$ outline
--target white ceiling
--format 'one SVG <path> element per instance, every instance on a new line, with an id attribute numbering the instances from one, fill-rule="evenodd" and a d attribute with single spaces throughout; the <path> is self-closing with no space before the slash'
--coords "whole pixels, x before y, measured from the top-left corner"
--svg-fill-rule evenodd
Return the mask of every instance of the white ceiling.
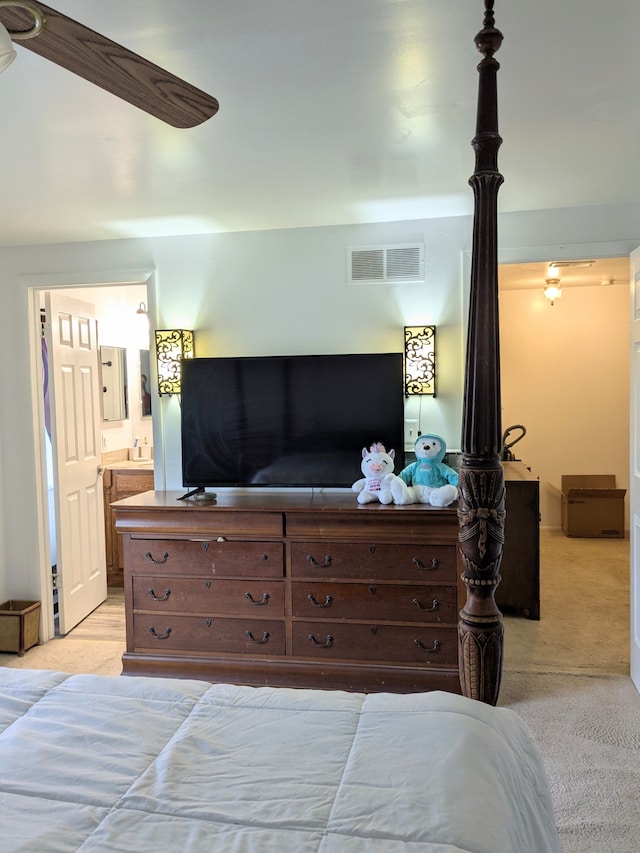
<path id="1" fill-rule="evenodd" d="M 117 237 L 263 229 L 396 220 L 470 213 L 473 202 L 468 180 L 474 169 L 473 149 L 479 55 L 472 40 L 483 24 L 483 0 L 122 0 L 49 0 L 49 4 L 218 97 L 221 111 L 200 127 L 182 131 L 168 126 L 20 47 L 16 61 L 0 76 L 2 191 L 0 245 L 107 239 Z M 618 0 L 597 10 L 581 0 L 496 0 L 496 23 L 506 38 L 499 53 L 500 169 L 506 179 L 498 197 L 501 212 L 637 201 L 640 197 L 638 150 L 640 111 L 637 37 L 640 30 L 639 0 Z"/>

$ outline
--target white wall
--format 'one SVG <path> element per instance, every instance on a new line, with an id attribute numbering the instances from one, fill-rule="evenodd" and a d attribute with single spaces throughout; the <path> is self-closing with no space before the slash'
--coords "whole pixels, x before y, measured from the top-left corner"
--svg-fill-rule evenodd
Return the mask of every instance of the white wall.
<path id="1" fill-rule="evenodd" d="M 4 403 L 0 411 L 1 471 L 4 539 L 0 557 L 0 589 L 13 598 L 39 596 L 42 555 L 37 544 L 41 513 L 36 482 L 39 461 L 34 450 L 40 438 L 32 429 L 33 410 L 31 386 L 34 375 L 34 354 L 29 334 L 28 284 L 39 276 L 94 281 L 96 277 L 142 270 L 155 271 L 148 295 L 151 318 L 157 328 L 184 327 L 196 330 L 196 355 L 401 351 L 403 326 L 408 323 L 435 323 L 438 327 L 439 397 L 422 400 L 422 428 L 441 432 L 451 447 L 459 443 L 462 393 L 465 285 L 462 274 L 462 256 L 470 250 L 471 222 L 469 216 L 449 219 L 215 235 L 5 248 L 0 249 L 0 293 L 5 321 L 4 343 L 12 357 L 0 360 L 0 389 Z M 640 206 L 626 206 L 510 214 L 500 218 L 500 250 L 504 262 L 539 259 L 626 254 L 640 242 Z M 348 286 L 346 282 L 346 254 L 348 246 L 411 242 L 425 241 L 427 283 L 421 286 Z M 155 398 L 153 420 L 157 487 L 180 488 L 179 409 L 176 397 Z"/>
<path id="2" fill-rule="evenodd" d="M 173 244 L 162 254 L 157 293 L 160 328 L 183 327 L 196 330 L 196 356 L 256 355 L 385 351 L 402 351 L 404 325 L 416 322 L 437 325 L 438 397 L 423 399 L 420 413 L 422 430 L 440 431 L 450 446 L 459 446 L 462 385 L 462 340 L 460 249 L 468 235 L 469 223 L 464 219 L 352 227 L 315 228 L 191 238 L 186 259 L 185 246 Z M 347 248 L 351 246 L 415 241 L 426 242 L 426 283 L 421 285 L 347 285 Z M 163 445 L 166 477 L 160 485 L 169 488 L 181 488 L 178 399 L 164 396 L 158 403 L 163 416 L 164 441 L 156 435 L 155 445 Z M 412 418 L 419 414 L 414 400 L 407 410 Z M 184 272 L 192 259 L 198 258 L 197 268 Z"/>
<path id="3" fill-rule="evenodd" d="M 512 449 L 516 456 L 526 462 L 540 478 L 540 497 L 542 525 L 554 527 L 561 526 L 561 505 L 558 493 L 562 474 L 615 474 L 618 487 L 629 489 L 629 285 L 564 288 L 562 297 L 552 307 L 543 296 L 542 290 L 511 290 L 500 294 L 500 312 L 503 420 L 504 427 L 517 423 L 526 425 L 527 435 Z M 628 529 L 628 505 L 625 523 Z"/>

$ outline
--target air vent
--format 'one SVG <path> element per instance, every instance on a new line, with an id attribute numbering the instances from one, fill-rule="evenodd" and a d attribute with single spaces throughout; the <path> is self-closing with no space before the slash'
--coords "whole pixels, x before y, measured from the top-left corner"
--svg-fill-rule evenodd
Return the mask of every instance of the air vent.
<path id="1" fill-rule="evenodd" d="M 412 283 L 424 281 L 424 244 L 403 244 L 378 247 L 351 247 L 348 251 L 348 283 L 353 284 L 384 283 Z"/>

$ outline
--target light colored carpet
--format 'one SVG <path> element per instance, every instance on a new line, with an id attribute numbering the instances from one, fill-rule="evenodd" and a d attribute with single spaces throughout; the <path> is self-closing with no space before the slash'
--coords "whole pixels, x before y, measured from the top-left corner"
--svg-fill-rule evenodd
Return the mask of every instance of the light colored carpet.
<path id="1" fill-rule="evenodd" d="M 557 822 L 565 853 L 638 853 L 640 849 L 640 698 L 629 676 L 629 540 L 566 539 L 559 530 L 541 531 L 541 621 L 505 617 L 505 662 L 499 704 L 513 709 L 526 721 L 538 741 L 545 764 L 554 801 Z"/>
<path id="2" fill-rule="evenodd" d="M 513 708 L 527 723 L 539 743 L 553 795 L 557 821 L 565 853 L 638 853 L 640 849 L 640 699 L 629 677 L 629 540 L 566 539 L 557 529 L 541 531 L 541 621 L 510 617 L 505 619 L 505 662 L 499 705 Z M 124 640 L 124 621 L 121 591 L 110 590 L 109 599 L 66 637 L 29 650 L 22 658 L 15 655 L 0 655 L 0 665 L 114 675 L 120 674 Z"/>
<path id="3" fill-rule="evenodd" d="M 530 672 L 602 673 L 627 675 L 629 671 L 629 540 L 578 539 L 565 537 L 559 530 L 544 529 L 540 536 L 541 586 L 541 621 L 509 617 L 505 618 L 505 669 Z"/>
<path id="4" fill-rule="evenodd" d="M 640 849 L 640 820 L 638 792 L 640 788 L 640 699 L 630 679 L 621 675 L 595 675 L 539 674 L 506 672 L 499 704 L 511 707 L 523 718 L 537 739 L 544 761 L 553 798 L 556 819 L 565 853 L 637 853 Z"/>

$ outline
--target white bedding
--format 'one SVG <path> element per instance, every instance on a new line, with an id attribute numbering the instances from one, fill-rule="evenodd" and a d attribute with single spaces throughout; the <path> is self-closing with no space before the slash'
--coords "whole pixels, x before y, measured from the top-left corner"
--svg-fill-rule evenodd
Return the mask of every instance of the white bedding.
<path id="1" fill-rule="evenodd" d="M 0 668 L 0 839 L 3 853 L 23 851 L 114 853 L 217 851 L 224 853 L 365 853 L 559 853 L 560 849 L 547 784 L 539 753 L 526 727 L 515 713 L 442 692 L 402 695 L 243 687 L 182 680 L 135 677 L 70 676 L 55 672 Z"/>

